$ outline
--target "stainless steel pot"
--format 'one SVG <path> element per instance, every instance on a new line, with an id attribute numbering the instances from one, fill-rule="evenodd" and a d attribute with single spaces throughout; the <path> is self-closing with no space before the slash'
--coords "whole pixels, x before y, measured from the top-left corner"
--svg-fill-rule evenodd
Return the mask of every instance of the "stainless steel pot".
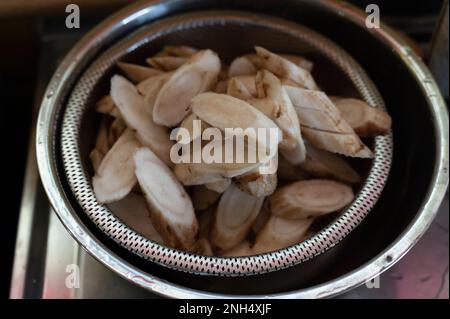
<path id="1" fill-rule="evenodd" d="M 448 177 L 448 145 L 446 141 L 448 121 L 443 102 L 432 80 L 420 61 L 386 29 L 380 29 L 370 34 L 364 28 L 364 19 L 355 10 L 333 2 L 312 2 L 290 1 L 286 4 L 290 9 L 286 17 L 297 20 L 296 14 L 304 15 L 301 21 L 313 27 L 323 19 L 327 22 L 322 32 L 336 40 L 354 55 L 372 74 L 383 95 L 394 118 L 395 153 L 393 170 L 387 186 L 394 189 L 399 197 L 414 193 L 419 196 L 402 207 L 394 193 L 383 193 L 380 201 L 360 228 L 339 245 L 342 249 L 333 249 L 320 257 L 295 267 L 269 274 L 224 280 L 216 277 L 182 273 L 143 262 L 110 241 L 82 215 L 76 212 L 76 201 L 61 171 L 59 153 L 55 151 L 59 142 L 57 137 L 66 100 L 77 78 L 93 59 L 112 43 L 131 31 L 158 18 L 184 11 L 219 8 L 224 6 L 237 8 L 233 1 L 167 1 L 137 4 L 120 12 L 96 28 L 75 47 L 64 60 L 49 85 L 38 122 L 37 147 L 40 173 L 50 199 L 63 223 L 77 240 L 92 254 L 110 268 L 129 279 L 160 294 L 175 297 L 211 297 L 228 293 L 246 296 L 253 294 L 286 297 L 323 297 L 335 294 L 369 279 L 396 261 L 420 236 L 429 224 L 445 189 Z M 392 226 L 392 231 L 380 241 L 394 237 L 386 246 L 379 242 L 375 250 L 382 250 L 372 255 L 366 253 L 375 244 L 368 242 L 365 246 L 366 254 L 357 261 L 347 257 L 354 247 L 358 236 L 368 236 L 376 234 L 377 223 L 384 222 Z M 333 34 L 339 30 L 333 24 L 347 29 L 354 39 L 361 41 L 370 53 L 381 52 L 377 59 L 367 62 L 367 55 L 360 56 L 362 47 L 352 45 L 344 34 Z M 402 184 L 408 189 L 397 189 L 421 161 L 422 170 L 412 180 L 422 184 L 414 189 L 410 184 Z M 414 144 L 411 138 L 433 141 L 425 146 L 432 158 L 424 158 L 424 153 L 415 153 Z M 263 9 L 269 12 L 275 1 L 263 1 L 266 6 L 255 6 L 254 2 L 239 1 L 240 9 Z M 382 62 L 381 55 L 389 69 L 399 71 L 393 76 L 389 77 L 374 66 Z M 417 98 L 399 96 L 406 85 L 420 89 L 416 92 Z M 416 121 L 420 121 L 423 134 L 409 134 Z M 386 87 L 398 75 L 405 75 L 404 87 L 398 87 L 398 81 Z M 341 262 L 341 273 L 335 274 L 326 267 Z M 412 103 L 408 109 L 404 104 L 393 106 L 394 102 L 407 102 L 410 98 Z M 386 217 L 387 207 L 395 208 L 396 212 Z M 407 211 L 409 218 L 399 215 L 403 210 Z M 315 268 L 320 269 L 321 273 L 308 271 Z M 397 86 L 397 95 L 392 91 Z M 307 272 L 308 278 L 301 277 Z"/>

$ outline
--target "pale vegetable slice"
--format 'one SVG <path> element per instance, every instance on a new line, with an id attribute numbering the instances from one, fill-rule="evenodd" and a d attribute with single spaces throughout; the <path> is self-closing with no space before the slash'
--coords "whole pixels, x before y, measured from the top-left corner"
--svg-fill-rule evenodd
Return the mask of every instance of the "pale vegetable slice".
<path id="1" fill-rule="evenodd" d="M 97 102 L 95 106 L 95 110 L 100 113 L 109 115 L 116 118 L 121 117 L 120 113 L 117 109 L 110 95 L 106 95 Z"/>
<path id="2" fill-rule="evenodd" d="M 221 256 L 226 257 L 243 257 L 255 255 L 255 252 L 253 251 L 251 243 L 249 241 L 245 240 L 234 247 L 228 250 L 221 254 Z"/>
<path id="3" fill-rule="evenodd" d="M 204 121 L 202 121 L 193 113 L 191 113 L 181 122 L 179 128 L 183 128 L 186 129 L 189 134 L 189 139 L 180 141 L 180 143 L 185 144 L 190 143 L 195 140 L 201 138 L 203 132 L 206 128 L 210 127 L 210 125 Z"/>
<path id="4" fill-rule="evenodd" d="M 175 71 L 161 89 L 157 97 L 153 110 L 153 118 L 156 123 L 170 127 L 177 126 L 190 112 L 190 103 L 192 98 L 198 94 L 212 89 L 217 81 L 217 77 L 220 71 L 221 65 L 217 54 L 210 50 L 201 50 L 193 56 L 181 67 Z"/>
<path id="5" fill-rule="evenodd" d="M 101 152 L 97 149 L 93 149 L 90 153 L 89 156 L 94 171 L 95 173 L 98 169 L 105 155 L 105 154 Z"/>
<path id="6" fill-rule="evenodd" d="M 198 225 L 191 199 L 169 168 L 148 148 L 143 147 L 136 151 L 134 156 L 134 160 L 136 167 L 136 176 L 147 201 L 150 212 L 150 216 L 155 227 L 169 246 L 191 250 L 195 249 L 198 230 Z"/>
<path id="7" fill-rule="evenodd" d="M 247 193 L 253 196 L 258 197 L 265 197 L 271 195 L 275 190 L 277 186 L 277 176 L 276 172 L 278 165 L 278 154 L 276 154 L 269 162 L 262 165 L 243 175 L 234 178 L 234 182 L 238 188 Z M 271 171 L 265 171 L 262 170 L 264 167 Z"/>
<path id="8" fill-rule="evenodd" d="M 267 222 L 257 235 L 255 242 L 252 248 L 252 254 L 261 254 L 276 251 L 298 243 L 302 241 L 314 219 L 313 218 L 305 219 L 292 220 L 281 218 L 277 216 L 271 216 Z"/>
<path id="9" fill-rule="evenodd" d="M 306 154 L 304 143 L 301 133 L 299 120 L 295 109 L 286 91 L 277 77 L 267 70 L 262 70 L 257 73 L 256 78 L 256 84 L 258 97 L 272 102 L 271 104 L 273 105 L 270 118 L 277 124 L 283 133 L 283 139 L 280 144 L 280 149 L 282 153 L 286 152 L 285 157 L 294 164 L 300 164 L 305 158 L 305 152 Z"/>
<path id="10" fill-rule="evenodd" d="M 316 177 L 331 178 L 350 183 L 358 183 L 362 180 L 357 172 L 339 155 L 315 148 L 308 144 L 306 144 L 307 154 L 306 160 L 301 164 L 301 168 L 305 171 Z"/>
<path id="11" fill-rule="evenodd" d="M 278 169 L 277 171 L 278 177 L 287 180 L 291 181 L 295 181 L 302 180 L 308 178 L 309 174 L 304 170 L 302 169 L 300 165 L 296 165 L 285 159 L 283 155 L 279 157 Z"/>
<path id="12" fill-rule="evenodd" d="M 278 76 L 282 78 L 287 78 L 295 82 L 304 87 L 313 90 L 319 89 L 313 78 L 310 72 L 302 68 L 288 60 L 261 47 L 256 46 L 255 49 L 257 54 L 260 58 L 262 67 L 272 72 Z"/>
<path id="13" fill-rule="evenodd" d="M 315 179 L 296 182 L 278 189 L 270 198 L 270 208 L 273 215 L 283 218 L 292 219 L 303 219 L 311 217 L 315 217 L 334 212 L 340 210 L 352 202 L 354 195 L 352 189 L 347 185 L 335 181 L 322 179 Z"/>
<path id="14" fill-rule="evenodd" d="M 154 92 L 156 89 L 158 94 L 160 87 L 161 89 L 161 83 L 165 83 L 171 75 L 174 72 L 165 72 L 146 79 L 138 83 L 136 86 L 137 89 L 140 94 L 145 97 L 148 93 L 149 92 Z"/>
<path id="15" fill-rule="evenodd" d="M 188 61 L 189 60 L 185 57 L 162 56 L 161 56 L 157 57 L 154 57 L 146 59 L 146 62 L 151 66 L 156 69 L 164 71 L 170 71 L 174 70 L 178 68 Z"/>
<path id="16" fill-rule="evenodd" d="M 113 145 L 125 130 L 127 128 L 125 122 L 120 118 L 116 118 L 111 124 L 108 134 L 108 141 L 109 145 Z"/>
<path id="17" fill-rule="evenodd" d="M 228 70 L 228 77 L 233 78 L 231 77 L 242 75 L 253 75 L 257 72 L 257 68 L 248 56 L 242 56 L 235 58 L 231 63 Z"/>
<path id="18" fill-rule="evenodd" d="M 258 145 L 268 151 L 271 151 L 273 145 L 278 145 L 281 139 L 281 133 L 277 125 L 269 118 L 246 102 L 227 95 L 214 93 L 202 93 L 193 98 L 191 103 L 192 111 L 201 119 L 205 121 L 212 126 L 224 130 L 227 128 L 239 128 L 243 130 L 251 127 L 256 136 L 256 141 Z M 270 134 L 269 128 L 276 132 L 275 136 L 276 140 L 272 142 L 266 135 L 265 142 L 258 137 L 257 128 L 264 128 Z"/>
<path id="19" fill-rule="evenodd" d="M 168 46 L 164 46 L 163 50 L 167 55 L 172 56 L 184 57 L 186 58 L 190 57 L 196 53 L 198 52 L 198 50 L 192 47 L 184 45 L 166 45 Z"/>
<path id="20" fill-rule="evenodd" d="M 146 238 L 156 242 L 160 244 L 164 244 L 164 240 L 154 227 L 151 220 L 145 199 L 141 196 L 136 194 L 131 193 L 117 202 L 108 204 L 109 209 L 126 225 Z"/>
<path id="21" fill-rule="evenodd" d="M 248 90 L 244 83 L 237 78 L 231 78 L 228 83 L 227 94 L 236 98 L 244 100 L 250 99 L 254 98 L 253 97 Z"/>
<path id="22" fill-rule="evenodd" d="M 140 82 L 148 78 L 159 74 L 163 71 L 135 64 L 134 64 L 122 62 L 118 62 L 117 64 L 118 66 L 132 82 Z"/>
<path id="23" fill-rule="evenodd" d="M 216 202 L 220 196 L 220 193 L 217 192 L 210 189 L 209 189 L 203 185 L 199 185 L 194 187 L 192 195 L 192 201 L 195 209 L 198 210 L 204 210 L 208 208 Z"/>
<path id="24" fill-rule="evenodd" d="M 254 97 L 258 96 L 257 95 L 257 93 L 255 81 L 255 75 L 242 75 L 238 76 L 235 76 L 234 78 L 240 81 L 246 88 L 249 93 Z"/>
<path id="25" fill-rule="evenodd" d="M 225 177 L 221 180 L 220 180 L 213 182 L 207 183 L 205 184 L 206 188 L 207 188 L 216 192 L 220 194 L 224 192 L 229 186 L 231 183 L 231 179 L 229 178 L 225 178 Z"/>
<path id="26" fill-rule="evenodd" d="M 120 200 L 128 194 L 136 183 L 136 178 L 134 172 L 135 168 L 133 159 L 132 157 L 134 153 L 141 145 L 135 138 L 133 132 L 130 130 L 126 130 L 105 156 L 97 170 L 92 182 L 95 195 L 99 203 L 109 203 Z"/>
<path id="27" fill-rule="evenodd" d="M 141 83 L 141 89 L 138 85 L 138 91 L 144 96 L 144 100 L 145 108 L 148 114 L 153 118 L 153 110 L 158 94 L 163 86 L 170 77 L 171 73 L 163 73 L 163 74 L 153 77 Z"/>
<path id="28" fill-rule="evenodd" d="M 312 62 L 305 58 L 301 56 L 290 54 L 280 54 L 281 57 L 287 60 L 288 60 L 302 68 L 310 72 L 312 71 L 314 65 L 313 62 Z"/>
<path id="29" fill-rule="evenodd" d="M 392 123 L 391 117 L 385 112 L 377 108 L 372 107 L 362 100 L 351 98 L 339 98 L 335 97 L 331 98 L 334 104 L 339 110 L 341 115 L 344 119 L 354 130 L 359 136 L 367 137 L 371 137 L 387 133 L 391 127 Z"/>
<path id="30" fill-rule="evenodd" d="M 144 99 L 137 91 L 135 86 L 123 77 L 116 75 L 111 78 L 111 95 L 123 118 L 128 127 L 136 131 L 136 135 L 139 141 L 145 146 L 147 146 L 153 150 L 167 165 L 172 166 L 173 164 L 170 158 L 170 150 L 173 144 L 173 143 L 169 138 L 169 133 L 167 129 L 153 122 L 152 118 L 148 114 L 145 109 L 144 103 Z"/>
<path id="31" fill-rule="evenodd" d="M 233 247 L 242 241 L 248 233 L 261 208 L 264 199 L 251 196 L 241 190 L 232 184 L 231 185 L 222 196 L 220 200 L 217 208 L 213 225 L 211 230 L 210 237 L 211 243 L 221 251 L 225 251 Z"/>
<path id="32" fill-rule="evenodd" d="M 177 177 L 183 185 L 199 185 L 218 182 L 223 182 L 224 178 L 230 178 L 244 174 L 249 171 L 260 165 L 260 163 L 215 163 L 207 164 L 203 162 L 201 163 L 180 163 L 175 165 L 174 172 Z"/>
<path id="33" fill-rule="evenodd" d="M 108 122 L 106 118 L 101 118 L 100 123 L 96 138 L 95 145 L 95 149 L 96 149 L 100 152 L 105 155 L 113 144 L 110 144 L 108 139 L 109 131 Z"/>
<path id="34" fill-rule="evenodd" d="M 369 158 L 373 157 L 372 151 L 364 144 L 351 127 L 341 116 L 339 111 L 324 92 L 303 89 L 290 86 L 284 86 L 293 104 L 298 115 L 304 137 L 315 147 L 335 153 L 339 153 L 347 156 L 356 157 Z"/>

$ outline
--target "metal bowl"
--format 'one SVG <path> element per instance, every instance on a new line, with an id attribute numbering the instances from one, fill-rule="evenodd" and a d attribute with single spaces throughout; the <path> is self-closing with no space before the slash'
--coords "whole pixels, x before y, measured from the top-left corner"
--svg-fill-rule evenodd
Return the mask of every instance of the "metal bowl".
<path id="1" fill-rule="evenodd" d="M 200 276 L 193 274 L 184 274 L 137 259 L 110 240 L 89 220 L 80 208 L 78 198 L 73 194 L 70 182 L 66 180 L 59 151 L 59 145 L 66 143 L 64 131 L 62 140 L 60 134 L 64 120 L 63 115 L 67 99 L 78 76 L 92 62 L 94 57 L 126 33 L 147 23 L 166 12 L 175 13 L 180 10 L 190 10 L 197 7 L 210 8 L 211 2 L 197 1 L 183 6 L 177 1 L 169 1 L 162 4 L 139 4 L 123 11 L 105 22 L 87 36 L 72 50 L 63 62 L 50 83 L 42 108 L 38 123 L 37 151 L 41 176 L 51 201 L 66 227 L 82 245 L 96 257 L 112 269 L 139 284 L 162 294 L 175 297 L 186 296 L 214 296 L 213 292 L 219 293 L 260 294 L 276 293 L 280 296 L 326 296 L 334 294 L 370 278 L 401 256 L 423 232 L 428 225 L 435 210 L 436 200 L 439 202 L 447 180 L 447 171 L 424 172 L 418 181 L 426 181 L 425 189 L 438 180 L 437 186 L 428 194 L 422 192 L 419 200 L 420 204 L 428 204 L 428 210 L 417 208 L 414 213 L 420 212 L 417 217 L 427 222 L 420 224 L 413 223 L 408 225 L 412 233 L 406 233 L 397 244 L 390 249 L 389 253 L 376 262 L 371 262 L 360 270 L 346 275 L 354 277 L 344 285 L 338 285 L 341 279 L 333 278 L 331 282 L 326 282 L 328 276 L 333 276 L 332 272 L 324 270 L 324 266 L 331 266 L 330 255 L 335 261 L 337 252 L 342 258 L 351 248 L 352 242 L 349 238 L 339 245 L 340 250 L 333 249 L 309 262 L 301 262 L 333 245 L 329 241 L 317 251 L 300 254 L 302 245 L 308 246 L 308 242 L 289 248 L 291 255 L 276 253 L 255 257 L 254 264 L 246 265 L 242 272 L 236 267 L 241 259 L 222 259 L 212 258 L 210 266 L 216 267 L 218 260 L 224 260 L 219 264 L 224 268 L 216 268 L 227 274 L 265 272 L 293 265 L 285 270 L 257 276 L 230 278 L 225 280 L 216 276 Z M 336 23 L 339 19 L 333 11 L 341 11 L 341 26 L 347 26 L 353 19 L 361 25 L 363 20 L 351 10 L 333 3 L 307 3 L 300 2 L 288 4 L 294 9 L 291 13 L 297 13 L 300 8 L 310 13 L 316 11 L 318 20 L 335 15 L 328 23 Z M 447 168 L 448 162 L 445 151 L 448 146 L 443 137 L 448 129 L 448 121 L 444 114 L 443 118 L 433 117 L 425 128 L 436 147 L 432 149 L 435 160 L 427 161 L 429 167 Z M 419 81 L 418 85 L 424 89 L 432 90 L 435 98 L 425 97 L 428 110 L 421 110 L 434 115 L 443 102 L 435 91 L 434 83 L 427 78 L 428 88 Z M 409 76 L 428 75 L 419 62 L 408 52 L 406 61 L 412 66 L 416 66 L 415 73 Z M 380 29 L 375 35 L 395 48 L 399 44 Z M 182 269 L 194 270 L 188 258 L 183 265 Z M 402 138 L 407 131 L 403 122 L 396 127 L 405 130 L 399 132 Z M 149 243 L 149 252 L 160 249 L 157 244 Z M 180 287 L 174 283 L 203 290 L 203 292 Z M 380 202 L 369 216 L 379 213 Z M 409 151 L 410 144 L 400 145 L 400 149 Z M 334 243 L 345 236 L 346 232 L 333 239 Z M 310 269 L 322 269 L 322 274 L 315 274 Z M 387 203 L 389 195 L 383 194 L 382 201 Z M 351 229 L 360 221 L 351 223 Z M 311 248 L 318 242 L 309 242 Z M 395 125 L 397 113 L 393 112 Z M 71 150 L 77 149 L 77 145 L 72 145 Z M 314 283 L 318 283 L 318 287 L 311 288 Z M 173 256 L 169 256 L 167 260 L 173 260 Z M 176 257 L 183 253 L 175 252 Z M 166 282 L 157 277 L 172 281 Z M 368 228 L 373 230 L 374 223 Z M 128 261 L 123 261 L 117 254 Z M 218 1 L 216 5 L 224 4 Z M 321 237 L 325 240 L 331 237 Z M 277 260 L 283 262 L 277 265 Z"/>

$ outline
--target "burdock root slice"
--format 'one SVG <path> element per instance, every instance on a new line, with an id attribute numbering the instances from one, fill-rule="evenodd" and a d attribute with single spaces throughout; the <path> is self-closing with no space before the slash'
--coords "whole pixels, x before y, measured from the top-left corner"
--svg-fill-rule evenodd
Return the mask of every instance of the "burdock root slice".
<path id="1" fill-rule="evenodd" d="M 272 214 L 281 218 L 292 219 L 303 219 L 320 216 L 340 210 L 352 202 L 354 198 L 353 190 L 347 185 L 332 180 L 317 179 L 296 182 L 283 187 L 277 190 L 269 199 L 270 207 Z"/>
<path id="2" fill-rule="evenodd" d="M 213 225 L 211 230 L 210 237 L 211 243 L 221 251 L 225 251 L 233 247 L 243 240 L 250 230 L 262 206 L 264 198 L 258 198 L 250 195 L 242 191 L 232 183 L 222 196 L 220 200 L 217 208 Z"/>
<path id="3" fill-rule="evenodd" d="M 134 154 L 134 160 L 136 167 L 136 177 L 148 203 L 150 212 L 150 216 L 155 227 L 164 239 L 167 244 L 172 247 L 181 248 L 191 251 L 196 249 L 196 244 L 198 229 L 198 225 L 191 200 L 189 196 L 168 167 L 148 148 L 141 148 Z"/>
<path id="4" fill-rule="evenodd" d="M 133 159 L 133 154 L 141 145 L 135 138 L 133 132 L 130 130 L 126 130 L 116 142 L 103 159 L 97 170 L 92 182 L 94 190 L 97 200 L 101 203 L 109 203 L 120 200 L 128 194 L 136 183 L 136 178 L 134 173 L 135 167 Z"/>

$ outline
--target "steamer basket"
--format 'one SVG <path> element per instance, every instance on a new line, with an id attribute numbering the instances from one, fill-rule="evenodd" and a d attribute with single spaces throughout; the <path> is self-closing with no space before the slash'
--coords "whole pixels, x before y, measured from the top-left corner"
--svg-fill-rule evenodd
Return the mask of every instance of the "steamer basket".
<path id="1" fill-rule="evenodd" d="M 368 165 L 367 174 L 354 202 L 314 236 L 304 242 L 276 252 L 251 257 L 231 258 L 204 257 L 165 247 L 144 238 L 123 224 L 105 206 L 99 205 L 95 199 L 90 182 L 92 172 L 87 155 L 93 146 L 99 116 L 93 110 L 94 102 L 108 92 L 110 75 L 119 72 L 115 66 L 117 60 L 140 63 L 167 44 L 186 44 L 201 48 L 213 48 L 225 62 L 238 55 L 250 52 L 254 45 L 260 45 L 277 52 L 303 54 L 315 63 L 314 76 L 328 94 L 359 97 L 384 109 L 384 103 L 378 90 L 358 63 L 348 54 L 334 43 L 310 29 L 284 19 L 235 11 L 202 11 L 179 15 L 178 11 L 214 8 L 214 4 L 236 6 L 230 1 L 193 1 L 184 6 L 178 1 L 172 0 L 167 2 L 140 3 L 122 11 L 102 24 L 77 45 L 61 64 L 48 87 L 38 122 L 37 143 L 38 162 L 42 180 L 55 211 L 71 234 L 95 257 L 114 271 L 134 282 L 159 294 L 174 297 L 205 297 L 268 296 L 323 297 L 333 295 L 371 278 L 399 258 L 424 231 L 434 212 L 426 211 L 423 224 L 396 250 L 392 249 L 359 271 L 351 271 L 347 277 L 334 279 L 335 273 L 327 268 L 336 255 L 349 250 L 363 230 L 373 235 L 373 227 L 357 227 L 367 215 L 374 223 L 381 214 L 379 209 L 374 217 L 370 212 L 379 198 L 390 172 L 393 150 L 393 134 L 382 135 L 370 142 L 376 158 Z M 361 21 L 352 10 L 334 3 L 293 1 L 288 6 L 294 9 L 305 8 L 307 13 L 332 17 L 329 23 L 336 23 L 334 12 L 349 20 Z M 442 141 L 442 133 L 445 129 L 445 122 L 436 122 L 438 167 L 448 168 L 448 155 L 443 157 L 442 152 L 449 145 Z M 432 177 L 439 187 L 437 191 L 427 195 L 427 203 L 433 198 L 433 209 L 440 200 L 448 175 L 440 172 Z M 168 11 L 174 16 L 149 24 L 153 19 L 165 16 Z M 253 2 L 244 2 L 247 9 L 251 10 Z M 363 250 L 372 251 L 371 244 L 367 243 Z M 356 265 L 369 261 L 366 255 Z M 267 0 L 268 8 L 277 3 Z M 415 72 L 423 71 L 419 65 Z M 394 115 L 394 127 L 398 123 Z M 384 203 L 376 206 L 386 207 Z"/>
<path id="2" fill-rule="evenodd" d="M 295 265 L 318 255 L 334 246 L 357 226 L 370 211 L 380 194 L 388 175 L 392 154 L 392 136 L 388 134 L 374 139 L 375 158 L 366 179 L 354 202 L 333 221 L 318 233 L 300 244 L 275 252 L 253 257 L 223 258 L 200 256 L 162 246 L 143 237 L 125 225 L 104 205 L 98 203 L 92 190 L 91 181 L 92 175 L 89 169 L 89 152 L 94 146 L 97 115 L 92 111 L 97 100 L 108 93 L 110 75 L 118 71 L 115 65 L 118 60 L 139 63 L 144 63 L 145 58 L 155 53 L 167 44 L 185 44 L 200 48 L 210 48 L 222 55 L 222 60 L 229 61 L 234 57 L 251 51 L 256 44 L 280 52 L 296 53 L 307 56 L 314 61 L 317 68 L 316 75 L 319 85 L 332 88 L 340 95 L 356 95 L 373 105 L 385 106 L 374 85 L 359 65 L 347 54 L 329 40 L 302 26 L 270 17 L 222 12 L 208 12 L 182 15 L 143 27 L 101 54 L 83 73 L 70 95 L 62 121 L 60 150 L 62 155 L 65 176 L 78 203 L 89 217 L 104 233 L 124 247 L 142 257 L 157 263 L 180 270 L 201 274 L 228 275 L 244 275 L 265 273 Z M 329 79 L 341 79 L 339 86 L 334 88 L 335 82 Z M 233 46 L 227 39 L 233 39 Z"/>

